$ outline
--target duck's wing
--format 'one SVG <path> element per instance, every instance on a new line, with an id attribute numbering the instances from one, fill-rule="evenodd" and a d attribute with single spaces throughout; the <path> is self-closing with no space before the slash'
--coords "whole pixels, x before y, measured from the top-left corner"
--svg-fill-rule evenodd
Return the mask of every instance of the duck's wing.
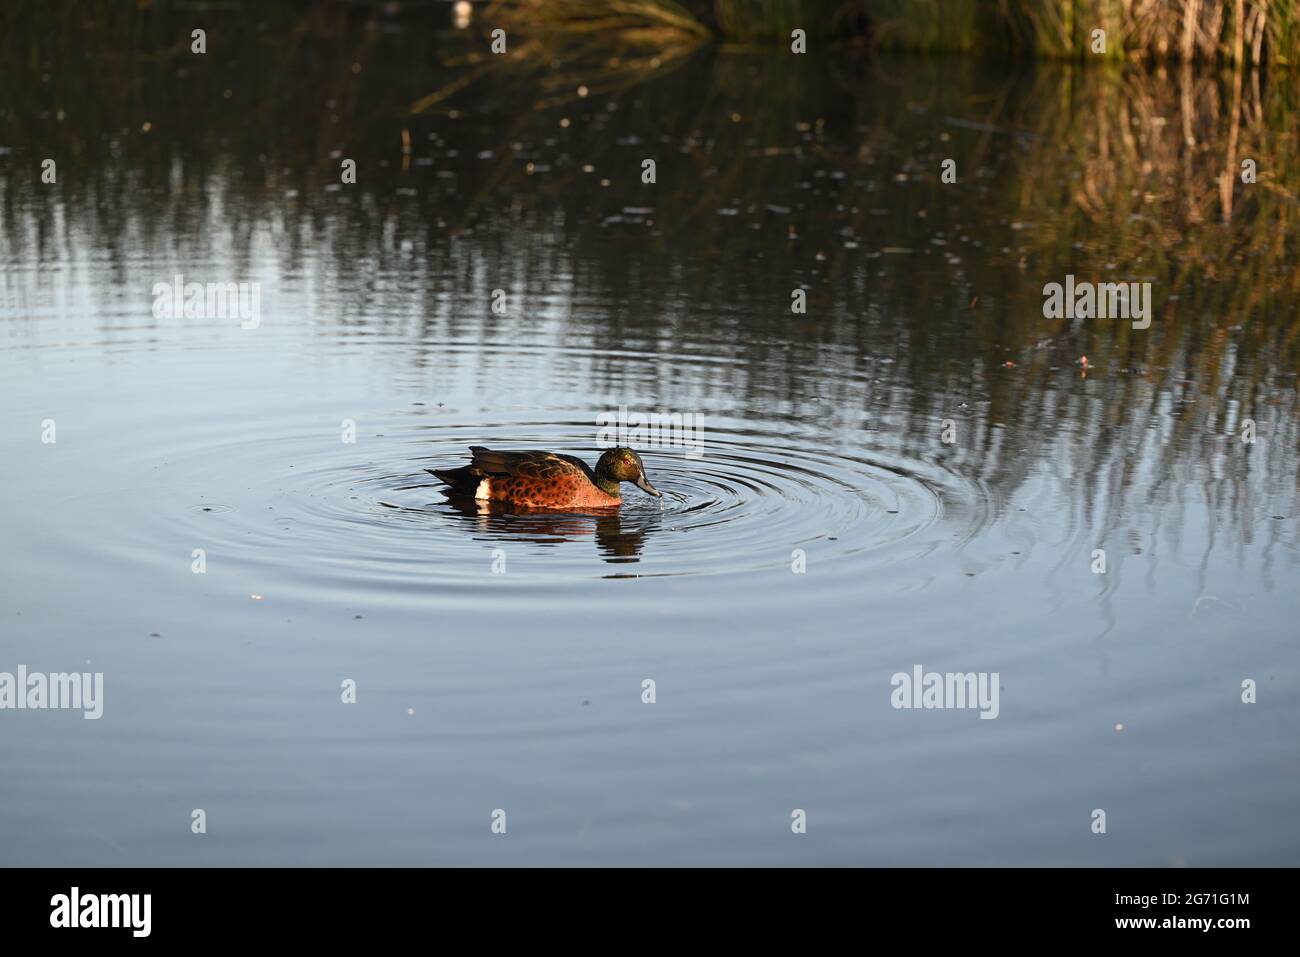
<path id="1" fill-rule="evenodd" d="M 572 456 L 559 455 L 544 451 L 522 450 L 492 450 L 482 447 L 470 447 L 472 455 L 470 468 L 484 475 L 497 475 L 546 480 L 579 476 L 594 480 L 594 475 L 582 461 Z"/>

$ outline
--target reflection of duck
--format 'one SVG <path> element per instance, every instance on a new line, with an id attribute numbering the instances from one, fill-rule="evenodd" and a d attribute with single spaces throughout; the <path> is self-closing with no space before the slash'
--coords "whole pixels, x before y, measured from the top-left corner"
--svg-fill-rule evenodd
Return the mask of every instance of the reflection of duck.
<path id="1" fill-rule="evenodd" d="M 608 562 L 627 561 L 637 561 L 641 553 L 647 533 L 647 527 L 640 525 L 624 527 L 617 513 L 596 517 L 595 537 L 598 547 Z"/>
<path id="2" fill-rule="evenodd" d="M 464 516 L 477 518 L 488 532 L 509 532 L 511 538 L 541 544 L 552 544 L 575 540 L 594 534 L 599 551 L 608 563 L 638 561 L 651 526 L 658 517 L 658 512 L 650 522 L 624 522 L 617 510 L 611 508 L 589 509 L 586 514 L 538 511 L 513 507 L 507 504 L 471 500 L 464 496 L 451 496 L 446 502 Z"/>
<path id="3" fill-rule="evenodd" d="M 483 447 L 471 446 L 472 459 L 468 466 L 452 469 L 426 469 L 450 487 L 449 494 L 472 497 L 478 501 L 501 503 L 524 509 L 549 510 L 617 508 L 621 505 L 620 482 L 633 482 L 644 491 L 656 497 L 662 495 L 645 478 L 643 464 L 638 454 L 629 448 L 610 448 L 600 458 L 594 470 L 576 457 L 543 451 L 494 451 Z"/>

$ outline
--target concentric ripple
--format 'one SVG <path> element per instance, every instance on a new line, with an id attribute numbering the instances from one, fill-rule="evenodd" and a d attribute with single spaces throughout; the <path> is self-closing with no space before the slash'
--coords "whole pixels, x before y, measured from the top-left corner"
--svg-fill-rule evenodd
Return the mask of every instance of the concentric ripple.
<path id="1" fill-rule="evenodd" d="M 513 581 L 622 577 L 728 575 L 789 566 L 801 558 L 855 572 L 881 562 L 896 564 L 973 538 L 989 519 L 993 508 L 985 488 L 944 463 L 887 450 L 888 436 L 863 431 L 854 437 L 792 433 L 788 424 L 723 420 L 707 433 L 702 456 L 689 458 L 681 448 L 640 448 L 648 475 L 664 496 L 656 500 L 625 484 L 623 506 L 617 514 L 512 514 L 449 500 L 427 468 L 464 463 L 471 443 L 503 448 L 545 448 L 576 454 L 593 463 L 598 456 L 589 413 L 562 411 L 484 425 L 467 423 L 461 413 L 424 407 L 367 419 L 368 427 L 349 444 L 323 423 L 289 418 L 247 433 L 227 426 L 210 433 L 192 433 L 157 465 L 165 499 L 145 522 L 166 519 L 168 535 L 204 546 L 211 560 L 296 576 L 305 592 L 326 584 L 391 594 L 414 584 L 483 580 L 504 562 Z M 219 460 L 242 477 L 240 488 L 206 482 L 204 465 Z"/>

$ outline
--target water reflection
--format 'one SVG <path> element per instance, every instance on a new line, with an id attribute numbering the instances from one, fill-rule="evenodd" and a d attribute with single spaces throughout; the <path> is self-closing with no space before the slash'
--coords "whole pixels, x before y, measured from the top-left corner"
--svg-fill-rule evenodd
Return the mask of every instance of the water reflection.
<path id="1" fill-rule="evenodd" d="M 459 515 L 473 521 L 468 523 L 476 532 L 485 533 L 492 539 L 506 538 L 538 545 L 552 545 L 570 541 L 594 539 L 598 554 L 606 563 L 636 563 L 643 550 L 647 536 L 658 526 L 659 520 L 652 516 L 639 515 L 626 519 L 618 509 L 594 510 L 589 513 L 563 514 L 520 510 L 498 503 L 468 501 L 462 496 L 446 496 L 445 506 Z"/>
<path id="2" fill-rule="evenodd" d="M 1233 711 L 1242 674 L 1282 682 L 1293 645 L 1300 462 L 1296 77 L 874 59 L 850 50 L 807 59 L 720 50 L 531 52 L 496 63 L 426 9 L 267 5 L 250 42 L 247 18 L 208 10 L 208 58 L 159 41 L 189 32 L 187 14 L 152 9 L 51 21 L 50 4 L 0 7 L 0 450 L 11 482 L 0 508 L 12 652 L 62 668 L 88 657 L 112 660 L 123 730 L 103 749 L 45 725 L 0 741 L 0 756 L 32 774 L 0 782 L 0 798 L 33 825 L 0 834 L 15 861 L 85 860 L 84 808 L 141 863 L 194 861 L 147 829 L 236 762 L 246 819 L 203 863 L 329 861 L 421 863 L 411 832 L 438 826 L 438 853 L 472 862 L 480 804 L 514 792 L 540 823 L 504 851 L 519 863 L 584 860 L 569 838 L 590 831 L 602 861 L 934 863 L 1295 863 L 1295 769 L 1282 762 L 1296 711 L 1280 694 L 1256 723 Z M 423 469 L 463 458 L 466 446 L 551 449 L 592 458 L 600 414 L 623 407 L 704 415 L 704 456 L 640 449 L 663 499 L 589 517 L 500 514 L 445 502 Z M 914 664 L 1002 672 L 1006 687 L 998 721 L 921 725 L 888 709 L 888 676 Z M 1153 283 L 1153 325 L 1043 318 L 1042 288 L 1065 278 Z M 261 325 L 153 315 L 150 289 L 178 273 L 196 281 L 261 283 Z M 1059 829 L 1102 791 L 1150 823 L 1150 843 L 1080 843 Z M 794 800 L 840 825 L 773 851 L 765 830 Z M 652 672 L 673 687 L 651 719 L 619 696 Z M 336 683 L 355 674 L 371 711 L 338 718 Z M 349 780 L 395 785 L 379 794 L 338 788 L 338 750 L 361 764 Z M 616 828 L 569 820 L 599 793 Z M 71 759 L 98 770 L 80 797 L 63 788 Z M 1243 154 L 1258 161 L 1257 184 L 1229 176 Z M 373 832 L 337 826 L 377 806 Z M 58 158 L 57 189 L 38 182 L 44 157 Z M 58 421 L 57 446 L 36 441 L 43 419 Z M 429 792 L 453 810 L 428 826 Z M 957 158 L 957 183 L 939 180 L 943 159 Z"/>
<path id="3" fill-rule="evenodd" d="M 408 63 L 420 24 L 335 21 L 268 12 L 267 30 L 323 30 L 345 79 L 329 96 L 297 76 L 282 93 L 299 122 L 275 125 L 249 86 L 190 58 L 128 64 L 142 82 L 166 71 L 187 90 L 186 104 L 132 102 L 68 76 L 59 111 L 10 127 L 2 203 L 5 311 L 18 347 L 40 346 L 33 323 L 56 324 L 68 305 L 97 313 L 99 330 L 82 348 L 128 350 L 191 334 L 140 311 L 141 289 L 183 267 L 196 280 L 260 280 L 279 335 L 303 324 L 337 355 L 383 354 L 395 378 L 446 396 L 468 388 L 485 395 L 546 363 L 548 389 L 697 410 L 761 409 L 765 422 L 789 424 L 801 449 L 811 422 L 830 424 L 835 444 L 866 429 L 907 462 L 937 457 L 1006 500 L 1039 470 L 1057 476 L 1074 523 L 1100 538 L 1178 504 L 1177 487 L 1197 482 L 1211 502 L 1240 502 L 1266 488 L 1285 524 L 1260 524 L 1250 509 L 1215 507 L 1213 521 L 1242 542 L 1262 533 L 1295 543 L 1293 476 L 1297 470 L 1295 273 L 1294 127 L 1283 122 L 1297 91 L 1287 79 L 1042 69 L 1010 77 L 974 62 L 910 63 L 906 86 L 885 66 L 847 57 L 792 71 L 787 59 L 698 51 L 652 68 L 626 59 L 605 91 L 593 67 L 563 62 L 539 91 L 532 66 L 469 75 L 461 65 L 389 76 L 389 63 Z M 1123 322 L 1043 319 L 1040 287 L 1065 275 L 1154 281 L 1159 314 L 1150 331 Z M 16 164 L 42 151 L 70 157 L 59 191 L 31 189 Z M 1227 141 L 1259 158 L 1264 181 L 1253 191 L 1223 177 Z M 11 65 L 3 75 L 13 103 L 41 96 L 42 80 Z M 960 184 L 944 186 L 933 173 L 947 154 L 962 156 Z M 661 177 L 652 188 L 639 182 L 641 156 L 656 153 Z M 353 35 L 375 43 L 356 73 L 348 66 Z M 194 100 L 211 101 L 218 114 L 202 126 L 188 121 Z M 935 448 L 942 421 L 958 423 L 960 442 Z M 363 171 L 354 187 L 337 181 L 344 155 Z M 1247 418 L 1265 446 L 1236 442 Z M 794 288 L 808 295 L 805 315 L 787 308 Z M 246 53 L 272 72 L 276 61 L 259 47 Z M 498 289 L 509 298 L 505 316 L 489 308 Z"/>

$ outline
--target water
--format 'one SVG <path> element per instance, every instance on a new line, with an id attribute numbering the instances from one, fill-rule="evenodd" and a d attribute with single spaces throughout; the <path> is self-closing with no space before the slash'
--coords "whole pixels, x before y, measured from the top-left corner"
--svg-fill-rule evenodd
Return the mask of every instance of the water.
<path id="1" fill-rule="evenodd" d="M 427 22 L 331 20 L 312 61 L 279 60 L 271 40 L 204 63 L 146 56 L 126 40 L 121 60 L 5 67 L 0 132 L 0 543 L 0 670 L 103 671 L 104 718 L 48 710 L 0 713 L 0 864 L 1291 864 L 1300 862 L 1296 640 L 1297 500 L 1295 213 L 1284 200 L 1240 198 L 1227 225 L 1216 205 L 1231 79 L 1032 71 L 961 61 L 867 61 L 852 49 L 793 68 L 786 57 L 701 51 L 609 81 L 579 62 L 495 73 L 412 117 L 409 106 L 464 74 L 428 57 Z M 598 456 L 597 415 L 623 407 L 703 415 L 703 457 L 670 448 L 640 450 L 662 501 L 627 487 L 619 515 L 499 515 L 448 503 L 425 468 L 462 464 L 470 444 Z M 1154 324 L 1043 319 L 1042 285 L 1066 276 L 1154 281 Z M 999 715 L 891 708 L 891 675 L 925 670 L 998 672 Z M 155 317 L 153 287 L 180 273 L 190 282 L 260 282 L 260 320 Z M 1284 84 L 1239 90 L 1258 101 L 1263 130 L 1290 101 Z M 1294 185 L 1296 152 L 1282 145 L 1271 169 Z M 441 39 L 449 63 L 473 43 L 460 33 Z M 939 161 L 958 157 L 959 185 L 938 183 Z M 60 158 L 57 186 L 38 182 L 44 156 Z M 341 159 L 357 159 L 357 184 L 339 183 Z M 657 157 L 657 184 L 640 182 L 643 157 Z M 808 834 L 791 834 L 793 809 L 807 811 Z M 1242 704 L 1242 680 L 1258 682 L 1258 704 Z M 790 312 L 793 289 L 807 290 L 807 314 Z M 1095 808 L 1107 811 L 1107 835 L 1090 833 Z M 207 812 L 207 834 L 190 833 L 194 808 Z M 509 815 L 504 838 L 489 829 L 496 808 Z"/>

